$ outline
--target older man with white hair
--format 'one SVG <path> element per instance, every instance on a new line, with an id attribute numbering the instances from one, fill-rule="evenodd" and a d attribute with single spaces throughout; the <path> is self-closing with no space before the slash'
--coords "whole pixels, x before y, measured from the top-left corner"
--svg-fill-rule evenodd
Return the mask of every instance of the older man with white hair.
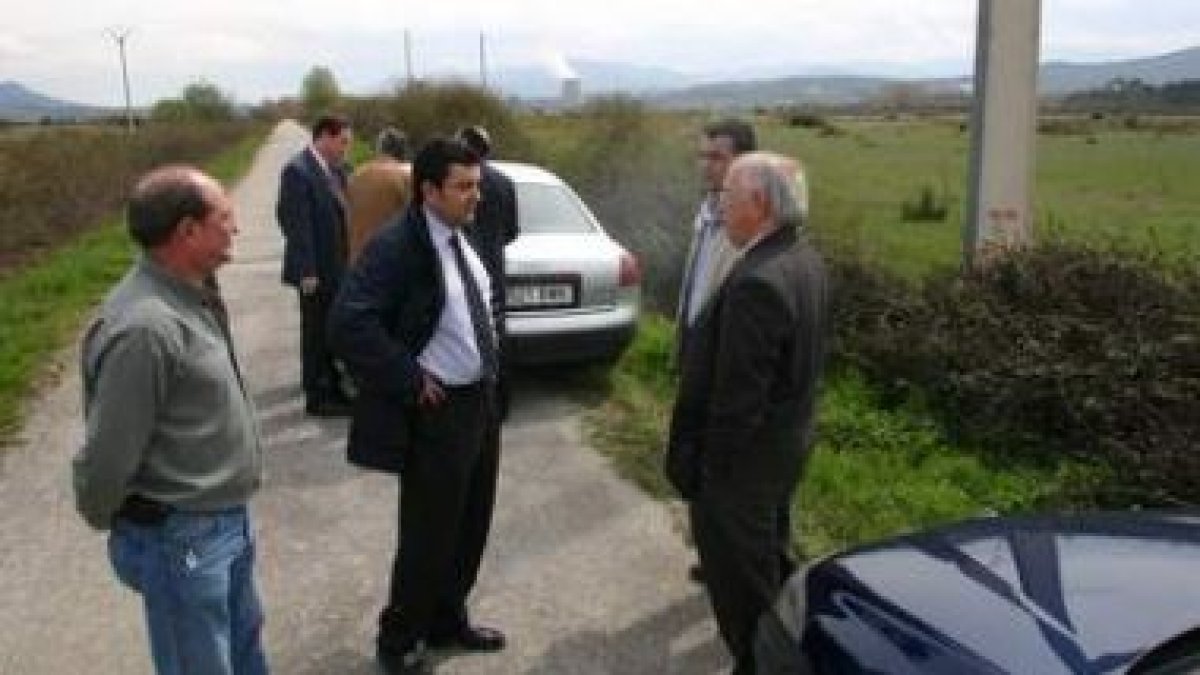
<path id="1" fill-rule="evenodd" d="M 669 438 L 667 475 L 689 502 L 689 514 L 712 606 L 722 635 L 736 662 L 735 674 L 754 673 L 752 646 L 758 618 L 770 607 L 789 570 L 778 554 L 787 542 L 787 509 L 801 476 L 812 440 L 817 385 L 825 354 L 827 318 L 827 284 L 823 261 L 803 232 L 807 209 L 802 168 L 795 160 L 776 154 L 755 151 L 735 159 L 726 178 L 721 206 L 728 238 L 742 253 L 710 307 L 697 321 L 694 344 L 685 357 Z"/>

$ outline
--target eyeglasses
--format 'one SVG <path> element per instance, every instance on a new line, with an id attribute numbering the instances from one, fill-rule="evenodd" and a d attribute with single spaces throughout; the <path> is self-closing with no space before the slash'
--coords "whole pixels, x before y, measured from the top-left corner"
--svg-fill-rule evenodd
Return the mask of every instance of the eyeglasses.
<path id="1" fill-rule="evenodd" d="M 702 150 L 697 153 L 699 159 L 706 161 L 727 161 L 732 159 L 732 155 L 728 153 L 716 150 Z"/>

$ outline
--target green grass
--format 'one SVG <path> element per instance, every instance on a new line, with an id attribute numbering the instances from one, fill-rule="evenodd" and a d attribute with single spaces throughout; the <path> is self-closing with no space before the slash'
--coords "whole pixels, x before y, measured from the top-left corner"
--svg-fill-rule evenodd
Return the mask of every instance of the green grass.
<path id="1" fill-rule="evenodd" d="M 120 277 L 135 254 L 134 246 L 129 242 L 121 217 L 115 216 L 98 227 L 56 249 L 22 270 L 0 280 L 0 442 L 7 442 L 21 422 L 23 402 L 32 390 L 37 377 L 45 372 L 46 360 L 75 337 L 82 319 L 112 283 Z M 213 175 L 225 181 L 233 180 L 248 168 L 264 136 L 255 133 L 215 159 L 206 166 Z"/>
<path id="2" fill-rule="evenodd" d="M 883 122 L 858 120 L 835 120 L 842 133 L 835 135 L 758 120 L 763 146 L 802 158 L 810 175 L 813 223 L 828 245 L 846 249 L 914 280 L 936 267 L 959 265 L 970 136 L 954 121 Z M 1193 188 L 1200 179 L 1200 133 L 1163 133 L 1154 129 L 1132 131 L 1100 127 L 1093 133 L 1039 136 L 1035 164 L 1035 236 L 1058 235 L 1072 241 L 1111 243 L 1200 259 L 1200 192 Z M 942 222 L 903 222 L 902 204 L 915 199 L 925 185 L 948 197 L 948 215 Z"/>
<path id="3" fill-rule="evenodd" d="M 1104 479 L 1101 469 L 1071 461 L 1042 465 L 986 458 L 986 454 L 957 446 L 944 438 L 931 417 L 912 404 L 893 409 L 882 408 L 869 387 L 853 372 L 832 372 L 826 377 L 819 413 L 819 438 L 793 508 L 798 540 L 806 554 L 821 554 L 850 545 L 975 515 L 1072 507 L 1075 494 L 1086 500 L 1086 487 Z"/>
<path id="4" fill-rule="evenodd" d="M 890 409 L 881 406 L 867 385 L 851 370 L 827 374 L 819 407 L 819 441 L 812 454 L 794 505 L 795 540 L 804 556 L 820 555 L 843 547 L 983 513 L 1011 513 L 1040 508 L 1073 507 L 1073 495 L 1087 495 L 1085 487 L 1103 479 L 1103 473 L 1097 468 L 1067 461 L 1040 466 L 1022 462 L 987 462 L 980 453 L 957 447 L 942 436 L 933 420 L 913 404 Z M 663 447 L 674 387 L 667 365 L 672 341 L 673 324 L 659 316 L 645 317 L 633 345 L 609 375 L 609 398 L 589 416 L 590 438 L 610 458 L 621 473 L 658 498 L 673 495 L 661 471 Z"/>

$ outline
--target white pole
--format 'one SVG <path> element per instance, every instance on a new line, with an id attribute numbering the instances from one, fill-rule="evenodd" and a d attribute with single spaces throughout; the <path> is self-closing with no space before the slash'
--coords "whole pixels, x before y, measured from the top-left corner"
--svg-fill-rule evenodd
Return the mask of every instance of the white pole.
<path id="1" fill-rule="evenodd" d="M 485 35 L 482 31 L 479 36 L 479 57 L 480 79 L 481 88 L 487 89 L 488 85 L 485 38 Z"/>
<path id="2" fill-rule="evenodd" d="M 963 241 L 965 267 L 970 270 L 998 252 L 1026 244 L 1032 236 L 1032 195 L 1037 113 L 1037 76 L 1039 56 L 1040 0 L 980 0 L 971 128 L 971 152 L 967 207 Z"/>
<path id="3" fill-rule="evenodd" d="M 410 31 L 405 28 L 404 35 L 405 58 L 406 76 L 406 82 L 409 87 L 413 84 L 413 70 L 412 61 L 411 38 Z"/>

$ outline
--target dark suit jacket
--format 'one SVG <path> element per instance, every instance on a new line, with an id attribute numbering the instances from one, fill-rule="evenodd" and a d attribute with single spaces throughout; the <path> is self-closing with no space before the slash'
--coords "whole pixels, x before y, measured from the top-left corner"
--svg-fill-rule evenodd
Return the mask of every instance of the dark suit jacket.
<path id="1" fill-rule="evenodd" d="M 474 221 L 464 230 L 468 237 L 472 241 L 492 279 L 493 303 L 497 308 L 502 308 L 504 301 L 504 247 L 519 235 L 516 190 L 514 183 L 488 162 L 483 162 L 481 170 L 481 200 L 476 208 Z"/>
<path id="2" fill-rule="evenodd" d="M 345 268 L 348 246 L 345 206 L 334 190 L 326 173 L 313 155 L 311 149 L 306 148 L 291 159 L 282 171 L 276 214 L 286 240 L 282 272 L 283 282 L 297 287 L 302 277 L 315 276 L 326 289 L 336 289 Z M 344 194 L 346 183 L 346 167 L 336 166 L 331 169 Z"/>
<path id="3" fill-rule="evenodd" d="M 811 441 L 818 380 L 826 350 L 827 311 L 827 283 L 822 259 L 809 243 L 788 227 L 769 234 L 737 261 L 717 296 L 692 327 L 694 340 L 684 357 L 668 442 L 667 475 L 684 497 L 693 497 L 710 484 L 719 483 L 740 491 L 777 497 L 795 486 Z"/>
<path id="4" fill-rule="evenodd" d="M 447 299 L 442 269 L 421 206 L 412 205 L 400 220 L 392 223 L 372 238 L 346 274 L 330 313 L 329 336 L 334 352 L 347 365 L 359 390 L 353 412 L 347 450 L 350 462 L 367 468 L 396 473 L 402 469 L 404 453 L 409 449 L 410 417 L 414 412 L 423 372 L 416 359 L 434 335 Z"/>

